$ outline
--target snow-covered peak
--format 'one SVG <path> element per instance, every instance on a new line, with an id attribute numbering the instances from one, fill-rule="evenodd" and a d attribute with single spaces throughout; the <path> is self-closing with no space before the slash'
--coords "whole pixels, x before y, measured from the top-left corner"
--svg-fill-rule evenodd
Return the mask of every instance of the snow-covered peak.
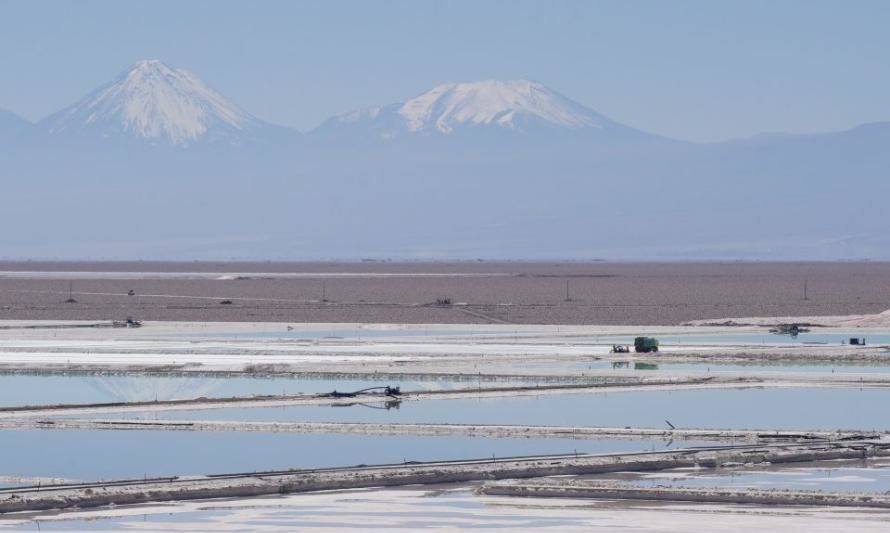
<path id="1" fill-rule="evenodd" d="M 521 127 L 520 119 L 536 119 L 552 125 L 568 128 L 601 127 L 610 123 L 606 118 L 561 95 L 539 83 L 526 80 L 515 80 L 507 81 L 490 80 L 468 83 L 452 83 L 440 85 L 423 94 L 404 103 L 398 113 L 407 120 L 409 129 L 415 131 L 433 129 L 449 134 L 456 127 L 467 124 L 494 124 L 511 128 Z"/>
<path id="2" fill-rule="evenodd" d="M 389 139 L 404 135 L 420 134 L 453 135 L 459 130 L 472 128 L 485 127 L 523 133 L 542 128 L 549 130 L 580 131 L 622 129 L 626 128 L 539 83 L 526 80 L 489 80 L 473 82 L 443 84 L 405 102 L 353 112 L 330 119 L 315 131 L 316 135 L 369 134 L 375 137 Z"/>
<path id="3" fill-rule="evenodd" d="M 165 141 L 175 145 L 185 145 L 208 139 L 231 137 L 262 124 L 259 120 L 242 110 L 188 71 L 172 68 L 158 60 L 145 60 L 137 63 L 117 78 L 73 105 L 47 118 L 43 122 L 51 133 L 56 134 L 90 130 L 107 137 L 124 134 L 154 141 Z"/>

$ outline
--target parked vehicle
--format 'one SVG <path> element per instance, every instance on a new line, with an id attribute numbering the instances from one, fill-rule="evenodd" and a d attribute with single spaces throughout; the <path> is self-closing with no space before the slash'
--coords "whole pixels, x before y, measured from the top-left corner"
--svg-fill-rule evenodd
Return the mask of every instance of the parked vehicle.
<path id="1" fill-rule="evenodd" d="M 635 352 L 642 353 L 658 352 L 659 343 L 657 339 L 653 337 L 636 337 L 634 343 Z"/>

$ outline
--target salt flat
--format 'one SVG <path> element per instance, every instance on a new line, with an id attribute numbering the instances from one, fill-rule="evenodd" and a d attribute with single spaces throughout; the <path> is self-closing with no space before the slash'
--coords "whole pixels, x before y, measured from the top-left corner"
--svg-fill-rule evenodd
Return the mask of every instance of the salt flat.
<path id="1" fill-rule="evenodd" d="M 608 417 L 623 446 L 672 446 L 671 428 L 658 431 L 665 418 L 683 426 L 676 436 L 703 434 L 692 429 L 725 427 L 727 438 L 761 438 L 756 430 L 733 434 L 733 428 L 769 427 L 765 433 L 779 435 L 783 429 L 821 429 L 820 438 L 838 438 L 835 429 L 874 430 L 876 407 L 890 383 L 890 350 L 882 315 L 832 318 L 839 327 L 819 328 L 812 338 L 831 339 L 815 343 L 771 335 L 764 321 L 745 326 L 713 325 L 677 326 L 337 323 L 144 321 L 141 327 L 112 327 L 108 321 L 0 320 L 0 369 L 13 379 L 19 374 L 67 376 L 119 374 L 223 380 L 227 377 L 322 376 L 335 386 L 338 379 L 433 379 L 457 382 L 458 388 L 405 391 L 402 409 L 343 410 L 357 400 L 317 396 L 252 398 L 248 395 L 224 407 L 200 397 L 212 390 L 194 382 L 193 402 L 171 405 L 149 400 L 144 405 L 80 406 L 4 413 L 2 432 L 47 432 L 58 440 L 81 431 L 81 438 L 103 439 L 102 434 L 129 435 L 151 434 L 158 443 L 184 438 L 235 442 L 243 435 L 279 439 L 287 452 L 302 455 L 294 443 L 336 438 L 377 439 L 475 439 L 475 450 L 490 446 L 501 450 L 505 439 L 527 432 L 528 426 L 505 430 L 497 424 L 552 424 L 536 430 L 537 438 L 560 433 L 595 415 Z M 462 485 L 441 489 L 372 489 L 241 500 L 221 500 L 15 516 L 0 517 L 0 526 L 31 528 L 35 522 L 76 528 L 87 520 L 101 520 L 111 528 L 155 529 L 161 519 L 171 530 L 213 527 L 261 529 L 314 528 L 361 529 L 370 525 L 410 528 L 437 524 L 430 513 L 447 513 L 446 529 L 474 529 L 499 526 L 514 529 L 682 531 L 705 519 L 717 529 L 757 528 L 846 529 L 875 530 L 887 525 L 886 514 L 858 509 L 771 508 L 767 515 L 762 506 L 596 501 L 482 496 Z M 610 353 L 612 345 L 629 343 L 637 335 L 655 335 L 663 341 L 658 354 Z M 866 336 L 875 340 L 864 347 L 841 343 L 849 336 Z M 870 365 L 868 373 L 833 371 L 837 365 Z M 573 436 L 569 447 L 592 447 L 594 431 L 588 441 Z M 47 473 L 22 473 L 9 479 L 44 479 Z M 164 424 L 190 426 L 190 431 L 164 431 Z M 822 414 L 804 417 L 803 405 L 813 406 Z M 399 450 L 398 457 L 413 457 L 411 450 Z M 734 370 L 711 370 L 729 362 Z M 561 388 L 592 383 L 591 389 Z M 595 383 L 610 383 L 608 390 L 594 388 Z M 664 440 L 653 444 L 638 435 Z M 78 420 L 62 418 L 71 415 L 91 417 Z M 812 365 L 804 373 L 794 365 Z M 131 508 L 144 522 L 134 521 Z M 336 404 L 338 409 L 318 410 Z"/>
<path id="2" fill-rule="evenodd" d="M 194 531 L 199 530 L 232 531 L 254 530 L 271 531 L 315 530 L 366 531 L 370 528 L 405 529 L 432 527 L 446 532 L 498 528 L 514 531 L 596 531 L 685 532 L 699 529 L 706 523 L 708 531 L 736 531 L 740 530 L 821 532 L 850 531 L 885 531 L 890 524 L 890 515 L 880 510 L 773 506 L 767 510 L 759 506 L 646 502 L 586 501 L 550 498 L 516 498 L 473 494 L 472 487 L 441 487 L 353 490 L 235 500 L 222 500 L 129 506 L 108 509 L 39 514 L 37 519 L 46 528 L 61 527 L 72 529 L 102 527 L 132 531 Z M 0 527 L 33 530 L 35 525 L 31 515 L 0 517 Z"/>
<path id="3" fill-rule="evenodd" d="M 870 262 L 823 263 L 713 262 L 662 263 L 465 261 L 461 262 L 310 262 L 306 263 L 172 262 L 0 262 L 0 319 L 119 320 L 128 315 L 145 320 L 276 322 L 450 323 L 597 324 L 677 325 L 689 321 L 730 317 L 846 315 L 878 313 L 890 308 L 890 263 Z M 445 298 L 454 305 L 435 305 Z M 66 303 L 70 295 L 76 302 Z"/>

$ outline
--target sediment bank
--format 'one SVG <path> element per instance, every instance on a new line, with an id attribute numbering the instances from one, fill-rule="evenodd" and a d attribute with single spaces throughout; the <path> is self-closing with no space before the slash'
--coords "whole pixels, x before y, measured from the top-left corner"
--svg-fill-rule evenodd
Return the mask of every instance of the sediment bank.
<path id="1" fill-rule="evenodd" d="M 890 455 L 890 443 L 878 440 L 866 440 L 841 443 L 820 442 L 811 444 L 740 446 L 684 449 L 675 451 L 593 455 L 546 456 L 432 463 L 415 463 L 307 471 L 278 472 L 265 474 L 251 473 L 199 478 L 171 478 L 164 480 L 113 482 L 0 490 L 0 513 L 122 505 L 164 501 L 239 497 L 346 489 L 534 478 L 563 475 L 586 475 L 622 471 L 650 471 L 681 467 L 718 467 L 725 464 L 806 462 L 837 459 L 857 459 Z"/>
<path id="2" fill-rule="evenodd" d="M 582 480 L 549 479 L 545 480 L 527 480 L 516 482 L 503 482 L 487 483 L 478 489 L 480 494 L 506 496 L 552 498 L 664 501 L 679 502 L 822 506 L 890 508 L 890 493 L 862 493 L 742 488 L 738 489 L 674 487 L 639 487 L 626 484 L 610 483 L 594 483 Z"/>
<path id="3" fill-rule="evenodd" d="M 736 440 L 751 442 L 780 442 L 833 441 L 878 439 L 886 434 L 870 431 L 794 431 L 730 429 L 685 429 L 613 427 L 586 427 L 523 425 L 494 425 L 427 423 L 406 424 L 392 423 L 312 422 L 274 422 L 195 420 L 142 420 L 74 419 L 64 418 L 48 419 L 16 418 L 0 419 L 0 429 L 95 430 L 146 430 L 291 433 L 314 434 L 354 434 L 396 436 L 402 435 L 419 436 L 454 436 L 508 438 L 563 438 L 572 439 L 611 438 L 620 439 L 661 438 L 667 440 L 707 440 L 725 442 Z"/>

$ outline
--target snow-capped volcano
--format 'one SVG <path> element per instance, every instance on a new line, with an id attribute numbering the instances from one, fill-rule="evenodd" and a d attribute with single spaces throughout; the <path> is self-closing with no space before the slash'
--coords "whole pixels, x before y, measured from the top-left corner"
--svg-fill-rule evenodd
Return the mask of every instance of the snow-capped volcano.
<path id="1" fill-rule="evenodd" d="M 542 127 L 570 130 L 623 128 L 624 127 L 539 83 L 527 80 L 487 81 L 443 84 L 405 102 L 355 112 L 332 118 L 319 127 L 322 132 L 350 126 L 373 129 L 381 137 L 392 137 L 403 133 L 452 134 L 461 129 L 473 127 L 494 127 L 520 132 Z"/>
<path id="2" fill-rule="evenodd" d="M 450 133 L 456 128 L 466 124 L 494 124 L 510 128 L 521 128 L 523 123 L 531 119 L 536 119 L 553 125 L 570 128 L 589 127 L 600 127 L 609 123 L 608 119 L 591 111 L 538 83 L 523 80 L 513 81 L 485 81 L 469 83 L 455 83 L 440 85 L 425 93 L 404 103 L 397 112 L 407 121 L 408 130 L 419 131 L 434 129 L 443 133 Z"/>
<path id="3" fill-rule="evenodd" d="M 129 70 L 111 82 L 101 87 L 76 103 L 44 119 L 40 124 L 51 134 L 58 135 L 88 133 L 108 138 L 126 136 L 183 146 L 198 142 L 223 141 L 237 144 L 242 137 L 268 125 L 241 109 L 188 71 L 172 68 L 158 60 L 145 60 L 137 63 Z"/>

